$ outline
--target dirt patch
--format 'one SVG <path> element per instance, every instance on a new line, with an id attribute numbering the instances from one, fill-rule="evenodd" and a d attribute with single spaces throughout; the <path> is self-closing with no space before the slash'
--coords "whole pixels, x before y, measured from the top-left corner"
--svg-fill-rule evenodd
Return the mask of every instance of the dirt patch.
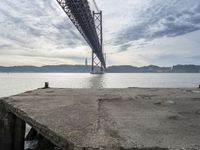
<path id="1" fill-rule="evenodd" d="M 177 115 L 172 115 L 174 116 L 169 116 L 168 119 L 171 120 L 176 121 L 183 120 L 185 118 L 183 116 Z"/>
<path id="2" fill-rule="evenodd" d="M 200 109 L 198 109 L 195 113 L 198 115 L 200 115 Z"/>

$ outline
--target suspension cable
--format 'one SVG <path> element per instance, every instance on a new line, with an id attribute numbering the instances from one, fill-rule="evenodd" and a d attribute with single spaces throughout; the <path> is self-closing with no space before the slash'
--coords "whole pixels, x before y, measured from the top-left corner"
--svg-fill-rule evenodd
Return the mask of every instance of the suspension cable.
<path id="1" fill-rule="evenodd" d="M 97 4 L 95 0 L 93 0 L 94 5 L 97 11 L 100 12 L 100 11 Z"/>

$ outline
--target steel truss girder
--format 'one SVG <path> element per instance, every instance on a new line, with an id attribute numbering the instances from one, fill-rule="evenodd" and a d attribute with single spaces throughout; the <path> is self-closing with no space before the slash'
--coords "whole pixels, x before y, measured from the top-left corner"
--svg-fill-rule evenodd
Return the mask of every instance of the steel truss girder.
<path id="1" fill-rule="evenodd" d="M 97 32 L 96 27 L 94 20 L 94 17 L 91 12 L 89 4 L 87 0 L 57 0 L 57 1 L 69 18 L 81 34 L 92 49 L 92 53 L 93 51 L 99 59 L 102 64 L 102 65 L 105 69 L 106 66 L 102 50 L 102 36 L 100 40 L 99 35 Z"/>

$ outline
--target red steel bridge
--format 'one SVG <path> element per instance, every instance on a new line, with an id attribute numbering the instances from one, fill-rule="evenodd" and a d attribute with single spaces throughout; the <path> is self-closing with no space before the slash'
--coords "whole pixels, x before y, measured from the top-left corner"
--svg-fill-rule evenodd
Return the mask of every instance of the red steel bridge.
<path id="1" fill-rule="evenodd" d="M 101 71 L 103 71 L 103 68 L 106 68 L 106 64 L 103 51 L 103 45 L 102 26 L 102 11 L 99 11 L 99 10 L 95 1 L 93 0 L 94 4 L 96 8 L 96 11 L 91 11 L 88 0 L 57 0 L 57 1 L 69 18 L 84 38 L 92 50 L 92 74 L 95 70 L 95 68 L 101 68 Z M 95 67 L 98 66 L 100 67 Z"/>

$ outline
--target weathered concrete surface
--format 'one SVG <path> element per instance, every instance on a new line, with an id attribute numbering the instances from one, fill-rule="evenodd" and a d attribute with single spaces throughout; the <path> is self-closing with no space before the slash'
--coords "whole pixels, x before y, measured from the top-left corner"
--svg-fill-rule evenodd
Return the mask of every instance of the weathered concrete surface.
<path id="1" fill-rule="evenodd" d="M 64 149 L 75 150 L 94 150 L 98 149 L 105 150 L 121 150 L 128 149 L 132 150 L 143 149 L 168 149 L 183 149 L 200 150 L 200 89 L 149 89 L 129 88 L 127 89 L 40 89 L 28 92 L 0 100 L 6 107 L 19 117 L 26 121 L 44 136 L 58 146 Z"/>
<path id="2" fill-rule="evenodd" d="M 16 117 L 14 114 L 7 110 L 6 109 L 3 104 L 0 104 L 0 150 L 22 150 L 24 149 L 24 145 L 25 127 L 25 122 L 22 120 Z"/>

